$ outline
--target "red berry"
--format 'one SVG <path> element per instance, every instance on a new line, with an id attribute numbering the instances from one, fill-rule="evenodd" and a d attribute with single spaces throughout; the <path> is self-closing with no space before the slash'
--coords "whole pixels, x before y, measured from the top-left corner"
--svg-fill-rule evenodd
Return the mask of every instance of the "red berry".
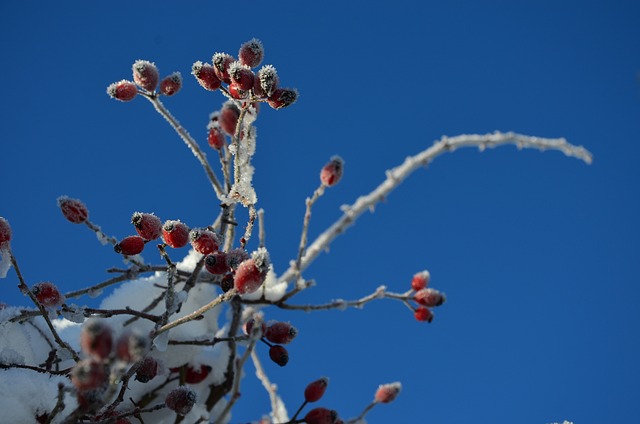
<path id="1" fill-rule="evenodd" d="M 335 156 L 321 169 L 320 178 L 321 182 L 324 186 L 329 187 L 336 185 L 340 180 L 342 176 L 344 167 L 344 162 L 339 156 Z"/>
<path id="2" fill-rule="evenodd" d="M 218 250 L 220 241 L 216 233 L 205 229 L 194 229 L 189 232 L 189 236 L 190 242 L 194 250 L 204 255 L 208 255 Z"/>
<path id="3" fill-rule="evenodd" d="M 257 67 L 261 62 L 264 56 L 264 49 L 262 44 L 259 39 L 254 38 L 242 44 L 239 51 L 238 56 L 240 62 L 244 65 L 246 65 L 251 68 Z"/>
<path id="4" fill-rule="evenodd" d="M 179 386 L 167 394 L 165 401 L 166 406 L 180 415 L 186 415 L 192 408 L 196 401 L 196 394 L 193 390 L 186 386 Z"/>
<path id="5" fill-rule="evenodd" d="M 244 333 L 250 336 L 256 321 L 255 319 L 251 318 L 246 322 L 244 326 Z M 267 325 L 263 322 L 265 321 L 261 321 L 261 336 L 264 336 L 267 330 Z"/>
<path id="6" fill-rule="evenodd" d="M 277 110 L 282 108 L 287 107 L 294 103 L 298 99 L 298 94 L 297 90 L 293 89 L 281 88 L 277 88 L 268 98 L 267 103 L 273 108 Z"/>
<path id="7" fill-rule="evenodd" d="M 155 377 L 158 373 L 158 363 L 153 357 L 148 356 L 143 359 L 136 372 L 136 380 L 142 383 L 146 383 Z"/>
<path id="8" fill-rule="evenodd" d="M 220 112 L 219 118 L 219 124 L 221 129 L 227 134 L 231 136 L 235 135 L 238 120 L 240 112 L 237 106 L 232 102 L 226 102 L 223 106 Z"/>
<path id="9" fill-rule="evenodd" d="M 209 64 L 198 61 L 193 64 L 192 69 L 192 73 L 196 78 L 199 84 L 205 89 L 210 91 L 214 91 L 221 87 L 221 81 L 216 75 L 214 67 Z"/>
<path id="10" fill-rule="evenodd" d="M 71 371 L 71 382 L 78 390 L 85 391 L 95 389 L 106 386 L 108 381 L 108 375 L 106 367 L 102 361 L 94 358 L 90 358 L 78 362 Z"/>
<path id="11" fill-rule="evenodd" d="M 7 244 L 11 239 L 12 235 L 12 231 L 8 221 L 4 218 L 0 216 L 0 249 L 5 243 Z"/>
<path id="12" fill-rule="evenodd" d="M 250 95 L 249 91 L 242 90 L 238 85 L 232 82 L 233 83 L 229 84 L 228 89 L 229 93 L 232 98 L 240 100 L 245 99 Z"/>
<path id="13" fill-rule="evenodd" d="M 126 256 L 131 256 L 136 255 L 142 252 L 145 246 L 145 242 L 143 238 L 137 235 L 133 235 L 124 238 L 114 246 L 115 252 L 122 254 Z"/>
<path id="14" fill-rule="evenodd" d="M 106 359 L 111 353 L 113 346 L 113 337 L 111 327 L 103 321 L 99 319 L 90 319 L 82 327 L 80 335 L 80 344 L 83 351 L 87 354 L 102 359 Z"/>
<path id="15" fill-rule="evenodd" d="M 127 362 L 135 362 L 140 360 L 145 357 L 149 349 L 149 339 L 141 334 L 134 332 L 127 331 L 119 337 L 116 343 L 116 355 L 118 359 Z"/>
<path id="16" fill-rule="evenodd" d="M 238 291 L 239 294 L 253 293 L 262 285 L 265 276 L 261 269 L 258 267 L 253 259 L 248 259 L 241 263 L 236 271 L 234 279 L 234 286 Z"/>
<path id="17" fill-rule="evenodd" d="M 231 79 L 231 83 L 237 86 L 241 90 L 245 91 L 249 90 L 253 88 L 255 75 L 248 66 L 244 65 L 237 61 L 232 63 L 229 67 L 229 74 Z"/>
<path id="18" fill-rule="evenodd" d="M 162 237 L 165 243 L 171 247 L 176 248 L 180 248 L 185 246 L 189 241 L 189 228 L 183 223 L 178 220 L 169 220 L 164 223 L 162 230 Z"/>
<path id="19" fill-rule="evenodd" d="M 147 61 L 142 60 L 138 60 L 132 65 L 133 77 L 134 81 L 137 85 L 146 90 L 150 92 L 154 91 L 158 83 L 159 77 L 159 73 L 157 68 L 154 63 Z"/>
<path id="20" fill-rule="evenodd" d="M 201 364 L 200 366 L 196 367 L 190 365 L 186 367 L 185 378 L 185 382 L 189 384 L 197 384 L 201 382 L 206 379 L 212 369 L 213 368 L 207 365 Z"/>
<path id="21" fill-rule="evenodd" d="M 167 96 L 171 96 L 179 92 L 182 86 L 182 77 L 180 72 L 174 72 L 168 76 L 163 79 L 160 83 L 160 92 Z"/>
<path id="22" fill-rule="evenodd" d="M 279 82 L 279 78 L 276 69 L 271 65 L 265 65 L 259 70 L 257 74 L 257 78 L 255 78 L 259 80 L 260 89 L 261 93 L 260 96 L 266 96 L 268 97 L 272 95 L 278 87 Z"/>
<path id="23" fill-rule="evenodd" d="M 83 202 L 78 199 L 73 199 L 66 196 L 60 196 L 57 200 L 58 207 L 60 208 L 65 218 L 71 222 L 77 224 L 82 223 L 86 221 L 88 217 L 88 210 L 86 206 Z"/>
<path id="24" fill-rule="evenodd" d="M 433 307 L 442 305 L 446 299 L 445 295 L 434 289 L 430 288 L 425 288 L 415 292 L 414 299 L 418 304 L 429 307 Z"/>
<path id="25" fill-rule="evenodd" d="M 132 82 L 126 80 L 122 80 L 111 84 L 107 87 L 107 94 L 114 99 L 126 102 L 133 100 L 136 96 L 138 92 L 136 85 Z"/>
<path id="26" fill-rule="evenodd" d="M 231 273 L 226 273 L 222 278 L 220 282 L 220 286 L 223 292 L 227 292 L 233 288 L 234 286 L 234 275 Z"/>
<path id="27" fill-rule="evenodd" d="M 205 258 L 205 266 L 208 271 L 212 274 L 217 275 L 224 274 L 229 271 L 229 267 L 227 263 L 226 254 L 223 252 L 216 252 L 209 255 Z"/>
<path id="28" fill-rule="evenodd" d="M 31 288 L 31 292 L 35 295 L 39 303 L 48 308 L 55 307 L 63 303 L 65 299 L 63 295 L 59 291 L 55 285 L 50 282 L 43 282 L 36 284 Z"/>
<path id="29" fill-rule="evenodd" d="M 307 413 L 303 421 L 308 424 L 334 424 L 338 418 L 336 411 L 325 408 L 320 407 L 311 410 Z"/>
<path id="30" fill-rule="evenodd" d="M 323 396 L 326 389 L 330 380 L 326 377 L 323 377 L 309 384 L 306 388 L 304 392 L 305 402 L 315 402 L 319 400 Z"/>
<path id="31" fill-rule="evenodd" d="M 145 240 L 154 240 L 160 237 L 162 230 L 162 224 L 161 219 L 154 215 L 155 214 L 136 212 L 132 215 L 131 222 L 135 227 L 138 234 Z"/>
<path id="32" fill-rule="evenodd" d="M 417 321 L 424 322 L 432 322 L 434 316 L 433 312 L 429 309 L 423 306 L 417 307 L 414 313 L 414 316 Z"/>
<path id="33" fill-rule="evenodd" d="M 270 347 L 269 352 L 270 359 L 275 363 L 282 367 L 288 363 L 289 358 L 287 350 L 282 346 L 278 345 L 274 345 Z"/>
<path id="34" fill-rule="evenodd" d="M 229 67 L 235 60 L 231 55 L 224 53 L 214 53 L 212 60 L 213 66 L 216 76 L 222 81 L 228 84 L 232 81 L 229 74 Z"/>
<path id="35" fill-rule="evenodd" d="M 269 325 L 266 331 L 265 336 L 270 342 L 278 344 L 287 344 L 291 342 L 298 334 L 298 330 L 293 326 L 289 323 L 285 322 L 276 322 Z"/>
<path id="36" fill-rule="evenodd" d="M 220 130 L 219 126 L 212 126 L 209 128 L 207 140 L 209 145 L 213 148 L 217 150 L 221 150 L 225 143 L 225 139 L 224 135 Z"/>
<path id="37" fill-rule="evenodd" d="M 429 283 L 430 279 L 430 275 L 429 271 L 425 270 L 414 275 L 411 282 L 412 289 L 416 291 L 426 288 Z"/>
<path id="38" fill-rule="evenodd" d="M 401 389 L 401 383 L 397 382 L 381 385 L 380 385 L 375 394 L 374 401 L 378 403 L 390 403 L 396 398 L 399 393 Z"/>

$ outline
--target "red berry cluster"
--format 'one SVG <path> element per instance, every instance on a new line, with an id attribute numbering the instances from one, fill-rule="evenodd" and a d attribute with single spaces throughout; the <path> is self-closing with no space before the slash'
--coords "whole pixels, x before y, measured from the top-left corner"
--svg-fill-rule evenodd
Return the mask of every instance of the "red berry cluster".
<path id="1" fill-rule="evenodd" d="M 273 321 L 267 324 L 261 322 L 260 340 L 264 343 L 269 346 L 269 355 L 271 360 L 280 366 L 285 366 L 289 360 L 289 355 L 287 349 L 281 345 L 290 343 L 298 335 L 298 330 L 288 322 Z M 256 323 L 255 319 L 251 318 L 245 323 L 244 328 L 246 334 L 251 336 L 254 327 Z"/>
<path id="2" fill-rule="evenodd" d="M 223 291 L 227 291 L 234 287 L 239 294 L 244 294 L 253 293 L 261 287 L 266 277 L 270 264 L 269 256 L 266 250 L 262 248 L 254 252 L 251 256 L 242 248 L 233 249 L 228 252 L 219 251 L 217 246 L 205 257 L 205 267 L 211 274 L 220 276 L 220 285 Z"/>
<path id="3" fill-rule="evenodd" d="M 198 61 L 193 64 L 192 73 L 202 87 L 209 91 L 213 91 L 221 88 L 223 83 L 227 84 L 226 92 L 233 99 L 251 102 L 267 102 L 273 109 L 279 109 L 289 106 L 297 100 L 298 94 L 295 89 L 283 88 L 279 87 L 279 78 L 275 68 L 271 65 L 266 65 L 256 72 L 252 69 L 260 65 L 264 56 L 264 49 L 262 43 L 255 38 L 242 44 L 238 53 L 238 59 L 226 53 L 214 53 L 211 64 Z"/>
<path id="4" fill-rule="evenodd" d="M 177 93 L 182 88 L 182 78 L 180 72 L 175 72 L 167 76 L 159 81 L 159 72 L 155 64 L 151 62 L 143 60 L 136 60 L 132 66 L 133 82 L 127 80 L 123 80 L 113 83 L 107 87 L 107 93 L 113 98 L 125 102 L 133 100 L 141 89 L 143 94 L 154 96 L 159 83 L 159 94 L 171 96 Z"/>
<path id="5" fill-rule="evenodd" d="M 414 292 L 413 299 L 418 305 L 414 310 L 414 316 L 417 321 L 425 322 L 432 322 L 434 315 L 430 308 L 436 307 L 442 305 L 446 299 L 445 295 L 437 290 L 427 287 L 430 281 L 430 273 L 426 270 L 425 270 L 414 275 L 411 282 L 411 287 Z"/>

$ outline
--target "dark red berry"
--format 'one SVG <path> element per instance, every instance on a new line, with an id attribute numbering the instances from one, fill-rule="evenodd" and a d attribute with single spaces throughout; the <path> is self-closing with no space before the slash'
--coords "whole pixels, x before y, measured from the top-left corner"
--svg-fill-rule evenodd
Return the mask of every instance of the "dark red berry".
<path id="1" fill-rule="evenodd" d="M 168 393 L 165 399 L 165 403 L 168 408 L 180 415 L 186 415 L 192 408 L 196 401 L 196 394 L 193 390 L 186 386 L 179 386 Z"/>
<path id="2" fill-rule="evenodd" d="M 131 256 L 136 255 L 140 253 L 144 250 L 145 242 L 143 238 L 137 235 L 133 235 L 124 238 L 114 246 L 114 250 L 118 253 L 122 254 L 126 256 Z"/>
<path id="3" fill-rule="evenodd" d="M 192 246 L 195 251 L 204 255 L 208 255 L 218 250 L 220 241 L 216 233 L 212 231 L 205 229 L 194 229 L 189 232 L 189 236 L 190 242 Z"/>
<path id="4" fill-rule="evenodd" d="M 157 68 L 154 63 L 147 61 L 142 60 L 138 60 L 132 65 L 133 77 L 134 81 L 137 85 L 146 90 L 150 92 L 154 91 L 158 83 L 159 77 L 159 73 Z"/>
<path id="5" fill-rule="evenodd" d="M 78 199 L 73 199 L 66 196 L 62 196 L 57 199 L 57 203 L 63 214 L 66 219 L 73 223 L 77 224 L 82 223 L 86 221 L 88 217 L 88 210 L 86 206 L 83 202 Z"/>
<path id="6" fill-rule="evenodd" d="M 8 221 L 4 218 L 0 216 L 0 247 L 1 249 L 3 245 L 8 243 L 11 239 L 12 235 L 12 231 Z"/>
<path id="7" fill-rule="evenodd" d="M 63 303 L 65 299 L 54 284 L 50 282 L 43 282 L 36 284 L 31 288 L 31 292 L 35 295 L 39 303 L 48 308 L 55 307 Z"/>
<path id="8" fill-rule="evenodd" d="M 138 234 L 145 240 L 154 240 L 160 237 L 162 233 L 162 224 L 161 219 L 154 215 L 155 214 L 136 212 L 132 216 L 131 221 L 135 227 Z"/>
<path id="9" fill-rule="evenodd" d="M 238 56 L 239 61 L 243 64 L 251 68 L 255 68 L 261 63 L 264 56 L 264 48 L 260 40 L 254 38 L 242 44 L 239 51 Z"/>
<path id="10" fill-rule="evenodd" d="M 412 279 L 411 284 L 413 290 L 418 291 L 427 287 L 429 283 L 430 279 L 430 275 L 429 271 L 425 270 L 414 275 Z"/>
<path id="11" fill-rule="evenodd" d="M 94 358 L 88 358 L 77 363 L 73 368 L 71 372 L 71 382 L 78 390 L 85 391 L 99 388 L 105 386 L 108 382 L 108 375 L 105 364 L 101 360 Z"/>
<path id="12" fill-rule="evenodd" d="M 193 64 L 192 69 L 192 73 L 196 78 L 199 84 L 205 89 L 210 91 L 214 91 L 221 87 L 221 81 L 216 75 L 214 67 L 209 64 L 198 61 Z"/>
<path id="13" fill-rule="evenodd" d="M 239 294 L 253 293 L 261 286 L 265 278 L 265 274 L 262 269 L 258 266 L 253 258 L 246 260 L 239 265 L 236 271 L 234 279 L 234 286 L 237 290 Z"/>
<path id="14" fill-rule="evenodd" d="M 423 306 L 417 307 L 414 313 L 414 316 L 417 321 L 424 322 L 432 322 L 434 316 L 433 312 L 429 309 Z"/>
<path id="15" fill-rule="evenodd" d="M 321 182 L 324 186 L 329 187 L 336 185 L 340 180 L 342 176 L 344 167 L 344 162 L 339 156 L 335 156 L 321 169 L 320 178 Z"/>
<path id="16" fill-rule="evenodd" d="M 213 148 L 217 150 L 221 150 L 225 143 L 225 138 L 224 134 L 220 130 L 220 128 L 216 126 L 213 126 L 209 128 L 207 140 L 209 145 Z"/>
<path id="17" fill-rule="evenodd" d="M 375 394 L 374 401 L 380 403 L 389 403 L 393 401 L 398 395 L 401 389 L 401 383 L 397 382 L 381 385 L 380 385 Z"/>
<path id="18" fill-rule="evenodd" d="M 269 325 L 266 331 L 265 336 L 270 342 L 278 344 L 287 344 L 291 342 L 298 334 L 298 330 L 288 322 L 276 322 Z"/>
<path id="19" fill-rule="evenodd" d="M 172 96 L 178 92 L 179 92 L 182 86 L 182 77 L 180 72 L 174 72 L 168 76 L 163 79 L 160 83 L 160 92 L 167 96 Z"/>
<path id="20" fill-rule="evenodd" d="M 211 273 L 215 275 L 224 274 L 229 271 L 229 267 L 227 263 L 226 254 L 223 252 L 216 252 L 209 255 L 205 258 L 205 266 L 207 270 Z"/>
<path id="21" fill-rule="evenodd" d="M 136 380 L 142 383 L 146 383 L 155 377 L 158 373 L 158 362 L 153 358 L 148 356 L 143 359 L 138 368 L 136 372 Z"/>
<path id="22" fill-rule="evenodd" d="M 220 111 L 220 114 L 218 119 L 220 127 L 225 133 L 231 136 L 235 135 L 237 123 L 239 118 L 240 112 L 237 106 L 232 102 L 226 102 Z"/>
<path id="23" fill-rule="evenodd" d="M 235 62 L 230 65 L 229 70 L 229 74 L 231 79 L 231 83 L 237 86 L 239 90 L 247 91 L 253 88 L 254 82 L 255 77 L 253 71 L 248 66 L 244 65 L 239 62 Z"/>
<path id="24" fill-rule="evenodd" d="M 123 80 L 110 84 L 107 88 L 107 94 L 111 97 L 115 99 L 120 101 L 127 102 L 132 100 L 137 96 L 138 90 L 136 86 L 132 81 Z"/>
<path id="25" fill-rule="evenodd" d="M 434 307 L 442 305 L 446 299 L 445 295 L 437 290 L 430 288 L 425 288 L 415 292 L 414 299 L 418 304 L 429 307 Z"/>
<path id="26" fill-rule="evenodd" d="M 185 246 L 189 241 L 189 228 L 183 223 L 178 220 L 169 220 L 164 223 L 162 230 L 162 237 L 165 243 L 171 247 L 176 248 L 180 248 Z"/>
<path id="27" fill-rule="evenodd" d="M 90 319 L 82 327 L 80 335 L 80 345 L 83 351 L 87 354 L 102 359 L 106 359 L 111 353 L 113 346 L 113 337 L 111 327 L 102 320 L 98 319 Z"/>
<path id="28" fill-rule="evenodd" d="M 238 85 L 232 82 L 228 87 L 228 91 L 229 93 L 232 98 L 240 100 L 245 99 L 250 95 L 249 91 L 242 90 Z"/>
<path id="29" fill-rule="evenodd" d="M 297 100 L 298 96 L 297 90 L 284 88 L 278 88 L 269 96 L 267 102 L 272 108 L 276 109 L 281 109 L 289 106 L 293 104 Z"/>
<path id="30" fill-rule="evenodd" d="M 192 365 L 187 366 L 185 373 L 185 382 L 189 384 L 197 384 L 201 382 L 206 379 L 212 369 L 213 368 L 207 365 L 202 364 L 198 366 L 190 366 Z"/>
<path id="31" fill-rule="evenodd" d="M 229 67 L 235 60 L 231 55 L 224 53 L 215 53 L 213 56 L 212 61 L 216 76 L 222 81 L 228 84 L 232 81 L 229 74 Z"/>
<path id="32" fill-rule="evenodd" d="M 324 394 L 330 380 L 326 377 L 323 377 L 309 384 L 306 388 L 304 392 L 305 402 L 315 402 L 319 400 Z"/>
<path id="33" fill-rule="evenodd" d="M 304 418 L 304 422 L 308 424 L 334 424 L 337 419 L 337 412 L 329 409 L 320 407 L 321 408 L 316 408 L 309 411 Z"/>
<path id="34" fill-rule="evenodd" d="M 270 359 L 275 363 L 282 367 L 288 363 L 289 357 L 287 350 L 283 346 L 279 345 L 274 345 L 270 347 L 269 352 Z"/>
<path id="35" fill-rule="evenodd" d="M 227 292 L 233 288 L 234 286 L 234 276 L 232 273 L 228 273 L 223 276 L 220 282 L 220 286 L 223 292 Z"/>
<path id="36" fill-rule="evenodd" d="M 226 258 L 228 266 L 232 269 L 237 269 L 239 265 L 250 257 L 248 253 L 244 249 L 240 248 L 236 248 L 231 250 L 227 253 Z"/>

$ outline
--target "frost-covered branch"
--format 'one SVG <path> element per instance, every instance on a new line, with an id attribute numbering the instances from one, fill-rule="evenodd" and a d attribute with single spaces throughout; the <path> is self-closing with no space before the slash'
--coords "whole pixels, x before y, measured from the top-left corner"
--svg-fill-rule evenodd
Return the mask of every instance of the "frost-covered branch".
<path id="1" fill-rule="evenodd" d="M 563 138 L 552 139 L 522 135 L 511 132 L 505 133 L 496 132 L 490 134 L 480 135 L 474 134 L 451 137 L 444 136 L 427 149 L 413 156 L 407 157 L 402 164 L 386 172 L 387 177 L 381 184 L 368 194 L 361 196 L 351 205 L 343 207 L 344 213 L 337 221 L 321 234 L 316 239 L 308 248 L 300 264 L 299 270 L 294 262 L 279 279 L 288 282 L 295 279 L 296 273 L 304 270 L 313 262 L 322 251 L 328 247 L 337 236 L 345 232 L 365 211 L 370 210 L 379 202 L 384 199 L 410 175 L 419 168 L 427 165 L 435 158 L 446 152 L 452 152 L 461 147 L 476 147 L 481 150 L 507 144 L 513 144 L 520 148 L 529 148 L 541 150 L 558 150 L 568 156 L 579 159 L 590 165 L 592 161 L 592 154 L 582 146 L 576 146 L 569 143 Z"/>

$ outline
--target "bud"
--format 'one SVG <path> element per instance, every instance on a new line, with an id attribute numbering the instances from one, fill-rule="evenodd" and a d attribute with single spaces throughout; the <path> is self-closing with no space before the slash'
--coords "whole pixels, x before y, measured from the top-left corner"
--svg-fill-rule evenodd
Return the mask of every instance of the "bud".
<path id="1" fill-rule="evenodd" d="M 154 91 L 158 83 L 159 77 L 159 73 L 157 68 L 154 63 L 147 61 L 142 60 L 138 60 L 132 65 L 133 77 L 134 81 L 137 85 L 146 90 L 150 92 Z"/>
<path id="2" fill-rule="evenodd" d="M 398 382 L 391 383 L 382 385 L 381 384 L 375 394 L 374 401 L 378 403 L 390 403 L 396 398 L 399 393 L 401 389 L 401 384 L 402 383 Z"/>
<path id="3" fill-rule="evenodd" d="M 262 61 L 264 56 L 264 49 L 262 44 L 260 40 L 254 38 L 242 44 L 239 51 L 238 56 L 239 60 L 243 65 L 247 65 L 248 67 L 253 68 L 257 67 Z"/>
<path id="4" fill-rule="evenodd" d="M 107 87 L 107 94 L 114 99 L 119 100 L 125 102 L 131 101 L 138 93 L 136 85 L 132 82 L 126 80 L 122 80 L 111 84 Z"/>
<path id="5" fill-rule="evenodd" d="M 209 64 L 198 61 L 193 64 L 192 69 L 192 73 L 196 78 L 199 84 L 205 89 L 210 91 L 214 91 L 221 87 L 221 81 L 216 75 L 214 67 Z"/>
<path id="6" fill-rule="evenodd" d="M 88 210 L 85 204 L 81 201 L 77 199 L 73 199 L 65 196 L 60 196 L 57 200 L 58 205 L 65 218 L 71 222 L 77 224 L 82 223 L 86 221 L 88 217 Z"/>
<path id="7" fill-rule="evenodd" d="M 297 90 L 293 89 L 286 89 L 278 88 L 268 97 L 267 102 L 271 107 L 277 110 L 287 107 L 294 103 L 298 99 L 298 94 Z"/>
<path id="8" fill-rule="evenodd" d="M 160 90 L 161 94 L 168 96 L 172 96 L 177 93 L 181 89 L 182 85 L 182 78 L 180 72 L 174 72 L 168 76 L 163 79 L 160 83 Z"/>
<path id="9" fill-rule="evenodd" d="M 320 178 L 321 182 L 324 186 L 329 187 L 336 185 L 340 180 L 343 174 L 344 162 L 339 156 L 334 156 L 322 169 L 320 174 Z"/>

